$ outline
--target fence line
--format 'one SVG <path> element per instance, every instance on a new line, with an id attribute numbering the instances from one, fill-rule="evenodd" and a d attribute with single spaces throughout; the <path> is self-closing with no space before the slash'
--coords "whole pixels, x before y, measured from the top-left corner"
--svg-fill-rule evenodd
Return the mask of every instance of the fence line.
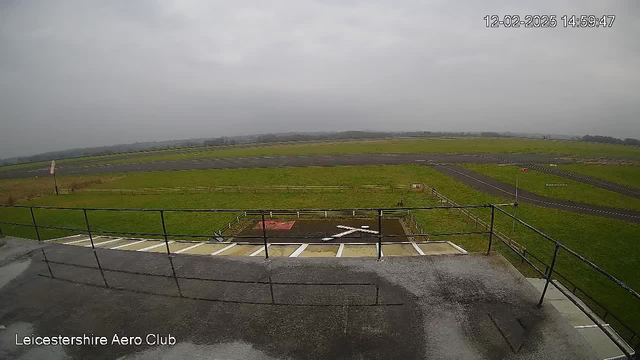
<path id="1" fill-rule="evenodd" d="M 171 193 L 172 194 L 188 194 L 225 193 L 229 192 L 242 193 L 275 192 L 338 192 L 379 191 L 402 192 L 419 191 L 423 191 L 424 187 L 422 184 L 393 184 L 391 185 L 253 185 L 223 185 L 204 187 L 175 187 L 141 188 L 130 189 L 122 188 L 103 189 L 91 188 L 86 188 L 74 190 L 66 189 L 61 190 L 62 194 L 87 192 L 92 193 L 123 195 L 155 195 Z"/>

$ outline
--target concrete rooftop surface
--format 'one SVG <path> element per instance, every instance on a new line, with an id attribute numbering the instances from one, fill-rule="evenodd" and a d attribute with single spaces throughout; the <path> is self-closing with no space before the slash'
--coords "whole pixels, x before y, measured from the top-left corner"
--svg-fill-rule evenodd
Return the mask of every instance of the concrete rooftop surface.
<path id="1" fill-rule="evenodd" d="M 567 320 L 549 303 L 539 309 L 535 307 L 540 293 L 500 255 L 450 255 L 383 258 L 382 262 L 369 258 L 275 258 L 195 256 L 177 254 L 172 257 L 177 283 L 167 254 L 97 249 L 95 255 L 91 248 L 54 244 L 42 244 L 25 239 L 3 238 L 0 245 L 0 359 L 182 359 L 569 359 L 596 359 L 597 355 Z M 16 345 L 16 333 L 19 340 L 31 336 L 103 336 L 109 339 L 107 345 L 40 346 Z M 113 336 L 142 337 L 141 346 L 112 344 Z M 146 345 L 147 334 L 153 339 L 175 338 L 176 345 Z"/>

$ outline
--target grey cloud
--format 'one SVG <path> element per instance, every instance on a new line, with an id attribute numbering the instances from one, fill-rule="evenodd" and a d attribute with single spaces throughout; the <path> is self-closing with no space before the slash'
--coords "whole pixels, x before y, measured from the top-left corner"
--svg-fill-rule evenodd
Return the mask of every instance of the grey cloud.
<path id="1" fill-rule="evenodd" d="M 2 1 L 0 12 L 0 158 L 68 148 L 165 139 L 288 131 L 317 131 L 359 129 L 385 130 L 520 131 L 640 137 L 637 118 L 640 101 L 640 52 L 638 15 L 640 11 L 637 1 L 538 1 L 526 4 L 509 1 L 241 1 L 26 1 Z M 483 16 L 491 14 L 617 14 L 613 29 L 485 29 Z"/>

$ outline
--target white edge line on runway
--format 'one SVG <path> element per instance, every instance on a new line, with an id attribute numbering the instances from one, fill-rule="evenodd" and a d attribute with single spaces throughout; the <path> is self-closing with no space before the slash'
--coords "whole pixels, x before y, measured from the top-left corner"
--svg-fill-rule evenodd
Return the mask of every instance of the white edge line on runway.
<path id="1" fill-rule="evenodd" d="M 342 257 L 342 254 L 344 250 L 344 245 L 345 247 L 344 243 L 341 243 L 339 247 L 338 251 L 336 255 L 336 257 Z"/>
<path id="2" fill-rule="evenodd" d="M 289 257 L 297 257 L 310 245 L 307 243 L 300 245 L 300 247 L 293 252 Z"/>
<path id="3" fill-rule="evenodd" d="M 158 244 L 154 245 L 140 249 L 136 250 L 139 251 L 146 251 L 162 246 L 166 245 L 165 244 L 165 242 L 161 242 Z M 174 242 L 175 241 L 169 241 L 168 244 L 170 244 Z"/>
<path id="4" fill-rule="evenodd" d="M 213 256 L 217 255 L 237 245 L 238 244 L 234 243 L 232 244 L 227 246 L 221 249 L 216 251 L 209 255 Z"/>
<path id="5" fill-rule="evenodd" d="M 90 241 L 90 238 L 86 238 L 88 239 L 77 240 L 69 242 L 63 243 L 65 245 L 70 245 L 81 242 L 86 241 Z M 95 240 L 97 238 L 101 238 L 99 237 L 94 237 L 93 239 Z"/>
<path id="6" fill-rule="evenodd" d="M 148 240 L 141 240 L 139 241 L 135 241 L 131 243 L 120 245 L 109 249 L 118 249 L 126 247 L 137 244 L 142 243 Z"/>
<path id="7" fill-rule="evenodd" d="M 193 249 L 205 244 L 205 242 L 202 242 L 195 245 L 179 250 L 173 253 L 178 254 L 179 254 Z"/>
<path id="8" fill-rule="evenodd" d="M 419 254 L 419 255 L 423 255 L 423 256 L 425 255 L 421 248 L 414 242 L 412 242 L 412 244 L 414 248 Z"/>
<path id="9" fill-rule="evenodd" d="M 266 248 L 262 247 L 253 253 L 248 256 L 255 256 L 263 252 L 265 249 Z M 268 248 L 273 244 L 268 244 L 267 247 Z"/>
<path id="10" fill-rule="evenodd" d="M 96 246 L 104 244 L 112 243 L 124 239 L 122 238 L 116 238 L 118 239 L 114 239 L 98 243 L 97 242 L 96 244 L 94 240 L 94 246 Z M 90 243 L 89 245 L 85 245 L 85 247 L 90 247 L 92 246 Z"/>
<path id="11" fill-rule="evenodd" d="M 463 254 L 467 254 L 468 252 L 462 248 L 455 244 L 450 241 L 446 241 L 447 243 L 459 251 Z"/>

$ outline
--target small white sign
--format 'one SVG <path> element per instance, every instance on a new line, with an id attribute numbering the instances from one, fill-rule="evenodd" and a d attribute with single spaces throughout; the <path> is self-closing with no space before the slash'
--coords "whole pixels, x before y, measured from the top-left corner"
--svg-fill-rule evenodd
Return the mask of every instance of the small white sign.
<path id="1" fill-rule="evenodd" d="M 55 160 L 52 160 L 51 163 L 50 170 L 50 174 L 53 175 L 55 174 Z"/>

